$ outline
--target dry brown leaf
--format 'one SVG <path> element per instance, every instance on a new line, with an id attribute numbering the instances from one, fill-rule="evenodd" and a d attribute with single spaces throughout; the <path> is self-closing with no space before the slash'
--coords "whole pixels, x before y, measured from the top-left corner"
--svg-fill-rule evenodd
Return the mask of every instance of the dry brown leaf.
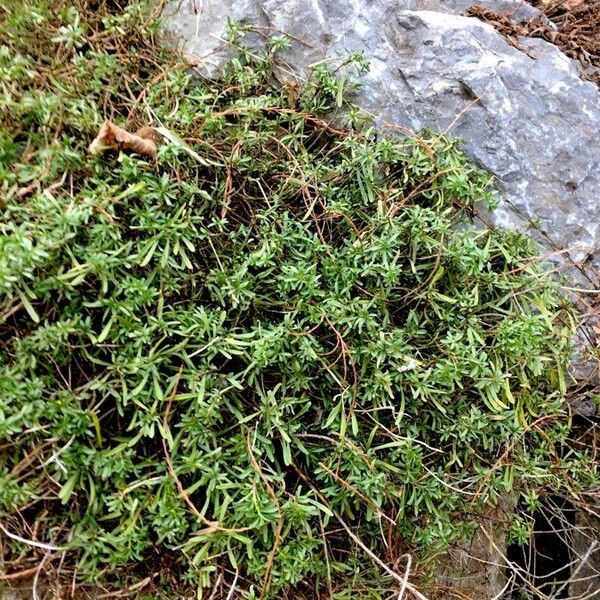
<path id="1" fill-rule="evenodd" d="M 107 120 L 101 128 L 97 136 L 92 142 L 89 147 L 89 152 L 94 155 L 100 155 L 111 149 L 116 150 L 127 150 L 149 158 L 155 158 L 157 151 L 157 135 L 152 127 L 147 127 L 142 128 L 133 134 Z"/>

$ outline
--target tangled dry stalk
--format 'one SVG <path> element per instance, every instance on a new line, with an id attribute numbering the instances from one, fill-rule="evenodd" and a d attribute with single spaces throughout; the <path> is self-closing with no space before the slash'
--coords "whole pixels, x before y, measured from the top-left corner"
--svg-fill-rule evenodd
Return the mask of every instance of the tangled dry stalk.
<path id="1" fill-rule="evenodd" d="M 580 62 L 582 66 L 582 77 L 600 85 L 600 0 L 532 0 L 532 4 L 544 12 L 545 18 L 537 17 L 525 22 L 517 22 L 509 11 L 501 11 L 483 7 L 477 5 L 467 11 L 468 15 L 475 16 L 491 24 L 513 44 L 518 46 L 517 37 L 523 36 L 540 38 L 554 44 L 570 57 Z"/>

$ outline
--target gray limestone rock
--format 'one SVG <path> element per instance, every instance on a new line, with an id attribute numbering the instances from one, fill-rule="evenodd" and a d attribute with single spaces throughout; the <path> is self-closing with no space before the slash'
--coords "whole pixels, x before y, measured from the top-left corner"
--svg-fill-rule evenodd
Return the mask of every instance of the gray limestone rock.
<path id="1" fill-rule="evenodd" d="M 406 127 L 417 130 L 427 126 L 442 131 L 449 129 L 465 140 L 467 154 L 494 175 L 503 201 L 491 220 L 494 224 L 510 227 L 537 221 L 537 237 L 548 246 L 550 252 L 559 251 L 576 263 L 584 263 L 594 286 L 594 269 L 600 266 L 600 222 L 598 206 L 600 187 L 600 92 L 596 86 L 579 78 L 577 65 L 553 45 L 538 39 L 520 39 L 524 52 L 512 46 L 488 24 L 458 15 L 471 4 L 470 0 L 294 0 L 186 0 L 169 5 L 166 28 L 182 40 L 184 49 L 211 76 L 227 57 L 226 17 L 255 24 L 263 34 L 284 32 L 293 36 L 293 49 L 285 54 L 280 66 L 280 78 L 304 78 L 308 65 L 328 57 L 345 57 L 350 52 L 362 52 L 370 64 L 370 72 L 361 77 L 362 86 L 354 101 L 373 116 L 380 129 Z M 521 18 L 537 14 L 537 10 L 518 0 L 487 1 L 489 5 Z"/>
<path id="2" fill-rule="evenodd" d="M 600 598 L 600 519 L 579 509 L 576 516 L 576 525 L 573 532 L 571 550 L 573 558 L 572 577 L 569 593 L 572 598 Z"/>

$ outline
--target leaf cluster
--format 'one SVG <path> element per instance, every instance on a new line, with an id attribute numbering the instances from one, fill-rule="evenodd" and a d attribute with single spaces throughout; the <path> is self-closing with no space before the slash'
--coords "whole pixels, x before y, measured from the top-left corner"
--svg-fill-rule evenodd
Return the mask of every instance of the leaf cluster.
<path id="1" fill-rule="evenodd" d="M 152 575 L 152 585 L 175 590 L 194 586 L 206 593 L 235 584 L 244 597 L 312 597 L 329 587 L 337 598 L 380 598 L 394 585 L 348 537 L 341 522 L 391 566 L 407 551 L 419 558 L 415 573 L 425 576 L 449 546 L 473 532 L 478 516 L 507 495 L 550 487 L 576 489 L 596 477 L 583 456 L 565 448 L 564 371 L 570 328 L 569 309 L 538 263 L 533 243 L 520 233 L 475 228 L 469 223 L 477 203 L 493 203 L 489 178 L 466 159 L 457 141 L 429 132 L 406 138 L 382 139 L 348 107 L 337 116 L 352 121 L 346 129 L 328 118 L 339 109 L 347 84 L 321 67 L 305 85 L 281 88 L 273 83 L 273 54 L 285 44 L 278 37 L 260 58 L 242 49 L 219 81 L 199 80 L 154 43 L 155 19 L 139 1 L 112 13 L 108 4 L 63 6 L 32 0 L 13 10 L 0 28 L 0 90 L 5 99 L 0 126 L 0 232 L 0 510 L 7 526 L 29 538 L 24 522 L 35 523 L 38 537 L 65 548 L 80 577 L 111 584 Z M 124 125 L 147 125 L 146 117 L 179 136 L 160 146 L 156 163 L 131 155 L 89 157 L 84 150 L 106 116 Z M 5 559 L 35 561 L 36 549 L 11 541 Z"/>

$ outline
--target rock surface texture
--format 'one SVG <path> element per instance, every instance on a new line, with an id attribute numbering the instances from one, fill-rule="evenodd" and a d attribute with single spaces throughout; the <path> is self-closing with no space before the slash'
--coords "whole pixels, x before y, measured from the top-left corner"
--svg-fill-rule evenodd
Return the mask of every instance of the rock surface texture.
<path id="1" fill-rule="evenodd" d="M 520 38 L 518 50 L 486 23 L 459 15 L 472 4 L 472 0 L 224 0 L 185 0 L 172 3 L 167 12 L 167 29 L 182 40 L 185 52 L 197 61 L 200 69 L 213 76 L 227 55 L 226 17 L 256 25 L 265 33 L 287 33 L 294 37 L 293 47 L 281 64 L 281 78 L 304 77 L 308 65 L 328 57 L 346 57 L 349 52 L 362 52 L 370 64 L 370 72 L 361 77 L 362 88 L 357 94 L 356 103 L 374 116 L 379 127 L 448 130 L 465 139 L 467 153 L 495 176 L 503 201 L 491 221 L 504 226 L 524 226 L 533 219 L 537 221 L 537 236 L 551 251 L 569 249 L 566 258 L 584 265 L 590 281 L 578 283 L 597 287 L 597 270 L 600 265 L 600 90 L 593 84 L 580 79 L 577 65 L 553 45 L 538 39 Z M 491 6 L 519 19 L 537 15 L 537 10 L 520 0 L 480 0 L 479 4 Z"/>

